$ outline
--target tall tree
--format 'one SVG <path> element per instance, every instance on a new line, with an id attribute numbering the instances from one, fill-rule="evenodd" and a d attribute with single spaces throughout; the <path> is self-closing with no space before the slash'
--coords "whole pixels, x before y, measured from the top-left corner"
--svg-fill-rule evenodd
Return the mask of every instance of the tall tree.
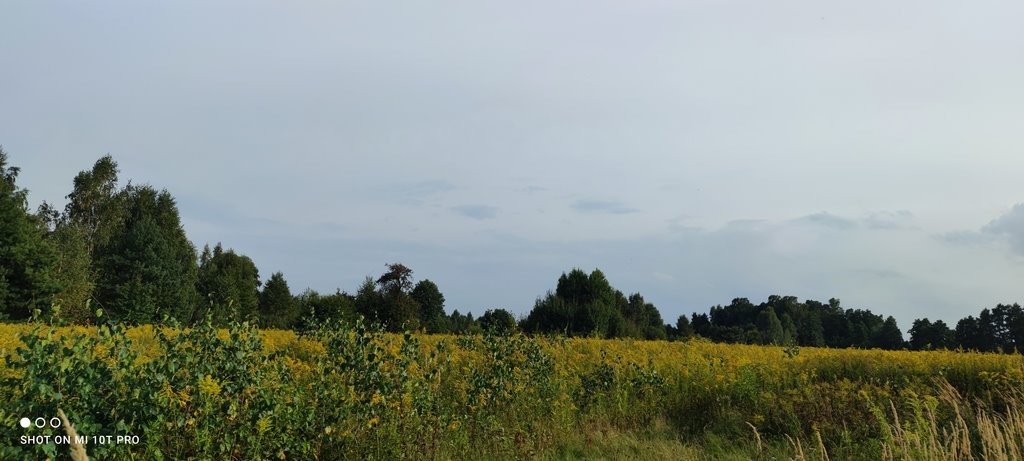
<path id="1" fill-rule="evenodd" d="M 508 311 L 504 309 L 487 310 L 478 320 L 480 326 L 483 330 L 498 334 L 508 334 L 514 331 L 516 327 L 516 321 L 513 315 Z"/>
<path id="2" fill-rule="evenodd" d="M 400 331 L 404 329 L 415 330 L 420 327 L 420 307 L 410 294 L 413 287 L 412 280 L 412 270 L 400 263 L 386 264 L 389 270 L 376 280 L 380 295 L 380 307 L 375 316 L 389 331 Z"/>
<path id="3" fill-rule="evenodd" d="M 954 334 L 942 320 L 932 322 L 925 318 L 915 320 L 908 331 L 910 338 L 908 346 L 912 349 L 917 350 L 926 350 L 950 348 L 953 347 L 954 339 Z"/>
<path id="4" fill-rule="evenodd" d="M 883 349 L 895 350 L 903 348 L 905 346 L 901 332 L 893 316 L 888 316 L 874 336 L 873 346 Z"/>
<path id="5" fill-rule="evenodd" d="M 619 291 L 614 289 L 600 270 L 595 269 L 588 275 L 577 267 L 559 277 L 555 291 L 537 299 L 533 308 L 521 325 L 525 332 L 560 333 L 576 335 L 607 337 L 619 337 L 628 336 L 653 339 L 665 339 L 666 329 L 660 314 L 652 304 L 645 302 L 640 294 L 631 295 L 628 299 Z"/>
<path id="6" fill-rule="evenodd" d="M 261 283 L 256 265 L 249 257 L 235 253 L 232 249 L 224 250 L 219 242 L 212 251 L 206 246 L 200 258 L 197 281 L 197 291 L 202 300 L 201 311 L 209 310 L 215 322 L 221 324 L 231 320 L 251 320 L 256 318 L 259 304 L 259 288 Z"/>
<path id="7" fill-rule="evenodd" d="M 35 309 L 46 310 L 50 304 L 52 295 L 60 288 L 52 276 L 57 259 L 53 246 L 45 238 L 45 227 L 42 219 L 28 212 L 27 203 L 27 190 L 17 188 L 16 181 L 20 169 L 8 165 L 7 155 L 0 147 L 0 304 L 4 316 L 11 319 L 24 319 L 30 317 Z"/>
<path id="8" fill-rule="evenodd" d="M 296 324 L 299 315 L 298 304 L 290 291 L 288 284 L 281 272 L 275 272 L 268 280 L 259 296 L 259 315 L 262 325 L 269 328 L 278 328 L 282 329 L 291 328 Z"/>
<path id="9" fill-rule="evenodd" d="M 355 311 L 369 322 L 377 323 L 381 322 L 379 316 L 383 303 L 382 295 L 377 290 L 377 285 L 372 277 L 366 277 L 358 289 L 355 298 Z"/>
<path id="10" fill-rule="evenodd" d="M 417 302 L 420 308 L 419 313 L 421 324 L 427 327 L 432 332 L 436 330 L 435 325 L 439 319 L 445 316 L 444 305 L 445 299 L 443 295 L 436 284 L 428 279 L 425 279 L 418 282 L 413 289 L 411 293 L 412 299 Z"/>
<path id="11" fill-rule="evenodd" d="M 762 344 L 782 345 L 785 341 L 785 334 L 782 323 L 772 307 L 767 307 L 758 314 L 756 325 L 761 335 L 761 340 Z"/>
<path id="12" fill-rule="evenodd" d="M 959 320 L 955 328 L 954 333 L 955 340 L 958 347 L 969 350 L 983 351 L 985 342 L 981 337 L 981 333 L 977 319 L 971 315 Z"/>
<path id="13" fill-rule="evenodd" d="M 69 201 L 65 209 L 65 217 L 67 222 L 81 227 L 85 244 L 90 254 L 95 260 L 99 258 L 98 250 L 106 245 L 119 226 L 119 221 L 124 218 L 124 206 L 118 201 L 125 196 L 117 188 L 119 170 L 117 164 L 109 154 L 96 161 L 91 170 L 82 171 L 74 178 L 73 191 L 66 197 Z"/>
<path id="14" fill-rule="evenodd" d="M 52 243 L 57 255 L 57 261 L 53 270 L 53 276 L 61 288 L 53 296 L 53 305 L 61 311 L 59 317 L 70 323 L 82 324 L 91 322 L 95 315 L 89 307 L 88 301 L 92 298 L 94 287 L 92 265 L 92 259 L 87 246 L 84 229 L 79 225 L 65 222 L 61 222 L 50 230 L 47 239 Z"/>
<path id="15" fill-rule="evenodd" d="M 676 339 L 683 340 L 689 339 L 691 337 L 695 334 L 694 330 L 689 319 L 684 315 L 679 316 L 676 322 L 675 329 L 675 333 Z"/>
<path id="16" fill-rule="evenodd" d="M 191 319 L 195 312 L 197 264 L 195 249 L 185 235 L 173 197 L 166 191 L 157 191 L 149 186 L 137 187 L 132 186 L 121 192 L 125 214 L 106 243 L 98 251 L 101 256 L 96 262 L 98 271 L 96 289 L 96 297 L 100 305 L 110 313 L 112 317 L 139 323 L 159 322 L 164 315 L 182 320 Z"/>

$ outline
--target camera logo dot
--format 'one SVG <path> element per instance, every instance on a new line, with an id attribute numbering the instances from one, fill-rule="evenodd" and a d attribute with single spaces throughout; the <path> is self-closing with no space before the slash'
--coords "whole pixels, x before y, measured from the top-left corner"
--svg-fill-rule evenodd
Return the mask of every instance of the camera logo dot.
<path id="1" fill-rule="evenodd" d="M 23 428 L 27 429 L 33 426 L 40 429 L 44 428 L 48 426 L 55 429 L 61 427 L 62 422 L 58 417 L 54 417 L 48 420 L 42 417 L 38 417 L 34 419 L 24 417 L 19 420 L 19 425 Z"/>

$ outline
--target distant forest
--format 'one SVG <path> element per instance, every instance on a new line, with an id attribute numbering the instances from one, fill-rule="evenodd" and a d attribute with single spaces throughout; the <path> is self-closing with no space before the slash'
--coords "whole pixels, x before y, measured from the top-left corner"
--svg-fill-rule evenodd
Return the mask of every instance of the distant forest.
<path id="1" fill-rule="evenodd" d="M 529 314 L 519 320 L 506 309 L 487 310 L 481 316 L 445 310 L 445 299 L 439 287 L 427 278 L 414 283 L 413 270 L 400 263 L 390 263 L 378 278 L 367 277 L 354 294 L 341 291 L 325 295 L 309 289 L 295 295 L 280 271 L 263 281 L 252 259 L 220 244 L 198 250 L 186 237 L 173 196 L 167 191 L 129 183 L 119 187 L 118 164 L 108 155 L 75 177 L 63 211 L 45 202 L 34 212 L 28 209 L 27 190 L 16 185 L 19 169 L 8 164 L 7 154 L 0 148 L 0 319 L 9 322 L 36 319 L 76 324 L 113 321 L 135 324 L 176 322 L 187 326 L 208 320 L 219 325 L 248 320 L 266 328 L 301 330 L 333 321 L 353 321 L 360 318 L 391 331 L 405 330 L 460 334 L 481 332 L 543 334 L 681 341 L 696 336 L 719 342 L 782 345 L 901 349 L 963 349 L 1010 352 L 1024 349 L 1024 311 L 1019 304 L 999 305 L 962 319 L 952 329 L 941 320 L 917 319 L 910 328 L 907 342 L 892 315 L 884 317 L 865 309 L 845 309 L 836 298 L 826 303 L 789 296 L 772 296 L 758 305 L 742 297 L 666 325 L 658 309 L 637 293 L 627 295 L 614 288 L 599 269 L 588 273 L 576 268 L 558 277 L 555 290 L 538 298 Z"/>

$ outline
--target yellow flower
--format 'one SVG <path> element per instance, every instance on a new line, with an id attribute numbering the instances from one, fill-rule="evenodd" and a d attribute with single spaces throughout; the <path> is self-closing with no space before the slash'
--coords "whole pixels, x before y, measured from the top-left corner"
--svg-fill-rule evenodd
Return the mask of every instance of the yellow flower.
<path id="1" fill-rule="evenodd" d="M 207 397 L 213 397 L 219 395 L 222 389 L 220 383 L 209 375 L 204 375 L 199 381 L 198 387 L 201 394 Z"/>
<path id="2" fill-rule="evenodd" d="M 367 426 L 368 428 L 372 428 L 379 424 L 379 418 L 377 417 L 373 417 L 367 422 Z"/>
<path id="3" fill-rule="evenodd" d="M 371 404 L 373 405 L 377 405 L 383 403 L 384 399 L 380 394 L 375 392 L 371 399 Z"/>
<path id="4" fill-rule="evenodd" d="M 270 419 L 266 417 L 257 420 L 257 427 L 258 433 L 262 434 L 268 431 L 271 425 Z"/>

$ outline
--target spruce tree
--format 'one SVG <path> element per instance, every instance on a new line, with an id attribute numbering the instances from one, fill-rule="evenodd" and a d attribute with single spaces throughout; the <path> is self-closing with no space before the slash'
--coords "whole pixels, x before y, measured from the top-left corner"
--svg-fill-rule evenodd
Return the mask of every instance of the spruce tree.
<path id="1" fill-rule="evenodd" d="M 27 319 L 37 310 L 44 311 L 50 306 L 52 296 L 59 288 L 52 275 L 56 259 L 54 248 L 44 239 L 45 231 L 43 220 L 27 211 L 27 190 L 17 188 L 16 181 L 20 169 L 7 165 L 7 155 L 0 147 L 0 307 L 2 315 L 10 319 Z"/>
<path id="2" fill-rule="evenodd" d="M 174 200 L 167 191 L 158 192 L 149 186 L 127 188 L 119 194 L 125 206 L 124 219 L 119 222 L 109 239 L 98 251 L 96 295 L 101 307 L 110 312 L 112 317 L 135 323 L 159 322 L 166 316 L 189 322 L 195 313 L 197 264 L 195 249 L 184 233 Z"/>

